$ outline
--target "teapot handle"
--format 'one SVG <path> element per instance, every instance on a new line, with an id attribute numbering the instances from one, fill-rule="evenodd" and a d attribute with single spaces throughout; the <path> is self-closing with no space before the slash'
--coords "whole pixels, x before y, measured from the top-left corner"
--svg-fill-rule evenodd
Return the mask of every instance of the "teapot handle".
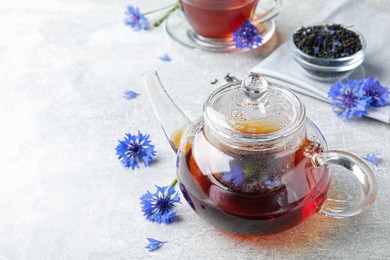
<path id="1" fill-rule="evenodd" d="M 377 180 L 372 169 L 360 158 L 348 152 L 336 150 L 330 150 L 314 154 L 311 159 L 313 166 L 318 167 L 324 165 L 338 165 L 343 167 L 350 171 L 358 180 L 360 185 L 361 191 L 359 198 L 350 201 L 334 199 L 328 197 L 322 206 L 320 212 L 325 215 L 336 218 L 340 218 L 351 217 L 360 214 L 372 204 L 373 204 L 377 196 L 378 188 Z"/>

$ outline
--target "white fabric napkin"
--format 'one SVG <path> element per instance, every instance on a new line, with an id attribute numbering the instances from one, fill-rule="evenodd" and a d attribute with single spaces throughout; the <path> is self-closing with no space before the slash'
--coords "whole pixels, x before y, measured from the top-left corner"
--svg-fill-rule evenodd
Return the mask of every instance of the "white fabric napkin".
<path id="1" fill-rule="evenodd" d="M 390 14 L 381 11 L 369 4 L 363 0 L 336 0 L 329 3 L 329 6 L 316 16 L 314 20 L 302 25 L 305 26 L 316 23 L 338 23 L 347 26 L 352 26 L 363 34 L 367 42 L 366 55 L 363 64 L 357 68 L 349 78 L 377 77 L 383 86 L 390 86 Z M 250 71 L 264 75 L 271 82 L 283 84 L 291 88 L 292 90 L 312 97 L 330 103 L 327 93 L 333 82 L 323 82 L 309 78 L 304 71 L 293 59 L 289 51 L 289 41 L 280 47 Z M 369 108 L 366 116 L 386 123 L 390 124 L 390 106 L 376 108 Z"/>

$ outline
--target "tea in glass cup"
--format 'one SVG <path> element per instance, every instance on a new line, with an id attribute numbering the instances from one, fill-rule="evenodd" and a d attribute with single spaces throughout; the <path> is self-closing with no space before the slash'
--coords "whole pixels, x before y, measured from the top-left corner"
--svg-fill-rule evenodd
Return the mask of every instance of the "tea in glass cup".
<path id="1" fill-rule="evenodd" d="M 181 8 L 187 21 L 195 32 L 200 36 L 213 39 L 231 39 L 234 31 L 241 27 L 244 21 L 253 19 L 259 0 L 180 0 Z M 272 18 L 278 14 L 280 8 L 276 7 L 269 11 L 260 19 L 256 20 L 256 22 L 263 22 Z M 280 5 L 280 1 L 274 1 L 279 5 Z"/>

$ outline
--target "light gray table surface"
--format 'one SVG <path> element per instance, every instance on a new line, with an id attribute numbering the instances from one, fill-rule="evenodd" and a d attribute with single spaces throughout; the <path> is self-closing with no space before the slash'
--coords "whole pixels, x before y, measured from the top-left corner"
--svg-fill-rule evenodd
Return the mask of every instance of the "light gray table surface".
<path id="1" fill-rule="evenodd" d="M 167 35 L 163 26 L 150 31 L 134 32 L 124 24 L 126 5 L 135 5 L 145 11 L 171 3 L 171 1 L 143 0 L 116 1 L 100 0 L 61 0 L 11 1 L 3 0 L 0 6 L 0 259 L 276 259 L 390 259 L 390 227 L 390 126 L 373 120 L 345 121 L 336 117 L 328 105 L 307 97 L 299 95 L 307 106 L 309 116 L 320 127 L 331 148 L 347 150 L 362 156 L 376 150 L 381 159 L 376 172 L 380 190 L 376 203 L 364 214 L 348 219 L 333 219 L 317 214 L 302 224 L 286 232 L 266 237 L 248 238 L 229 236 L 219 232 L 196 216 L 184 200 L 176 209 L 181 220 L 170 225 L 151 223 L 142 216 L 138 198 L 148 190 L 153 191 L 155 185 L 168 185 L 175 177 L 175 157 L 154 115 L 140 75 L 147 70 L 157 70 L 168 91 L 181 109 L 193 120 L 200 116 L 204 100 L 220 84 L 228 72 L 240 79 L 267 55 L 275 44 L 285 42 L 293 30 L 315 16 L 329 2 L 314 0 L 301 1 L 295 0 L 284 1 L 282 12 L 276 19 L 278 35 L 271 46 L 258 51 L 234 54 L 219 54 L 193 51 L 177 44 Z M 151 167 L 132 171 L 122 166 L 115 154 L 115 147 L 126 132 L 134 133 L 138 130 L 149 134 L 158 153 Z M 167 241 L 158 251 L 148 252 L 145 248 L 147 236 Z M 124 90 L 133 90 L 141 94 L 130 102 L 122 97 Z M 369 1 L 383 10 L 390 12 L 390 1 Z M 157 58 L 165 53 L 169 54 L 173 62 L 164 62 Z M 219 84 L 210 84 L 217 77 Z"/>

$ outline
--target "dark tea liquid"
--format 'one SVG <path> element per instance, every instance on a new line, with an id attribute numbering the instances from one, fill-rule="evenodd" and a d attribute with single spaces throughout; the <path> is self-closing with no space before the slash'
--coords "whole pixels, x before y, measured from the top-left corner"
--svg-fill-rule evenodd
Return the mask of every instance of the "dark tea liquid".
<path id="1" fill-rule="evenodd" d="M 248 235 L 263 235 L 275 233 L 288 229 L 302 222 L 308 217 L 319 210 L 325 199 L 330 181 L 330 176 L 326 167 L 313 168 L 309 158 L 303 156 L 305 148 L 310 145 L 310 140 L 304 139 L 298 150 L 276 155 L 268 154 L 249 154 L 235 155 L 217 148 L 210 144 L 202 132 L 195 134 L 194 141 L 195 145 L 188 148 L 186 152 L 181 152 L 178 168 L 178 176 L 184 196 L 195 211 L 204 219 L 220 229 L 237 234 Z"/>
<path id="2" fill-rule="evenodd" d="M 259 0 L 184 0 L 180 0 L 182 8 L 187 20 L 196 32 L 203 37 L 214 38 L 232 38 L 232 33 L 240 27 L 244 21 L 251 18 Z"/>

